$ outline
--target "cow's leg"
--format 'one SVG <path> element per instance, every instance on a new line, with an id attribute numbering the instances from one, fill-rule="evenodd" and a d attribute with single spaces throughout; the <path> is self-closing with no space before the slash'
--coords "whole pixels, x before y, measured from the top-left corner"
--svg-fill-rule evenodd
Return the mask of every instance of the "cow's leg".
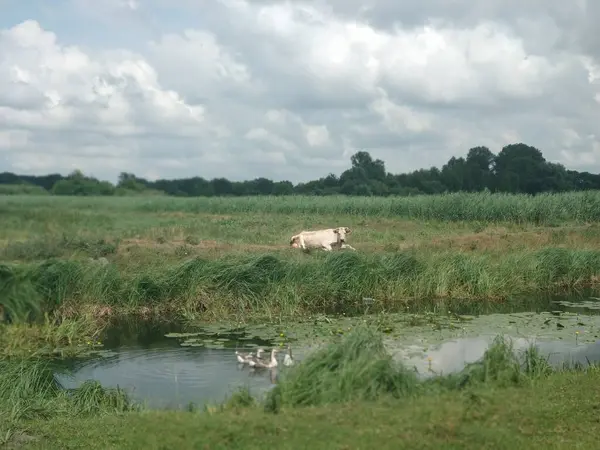
<path id="1" fill-rule="evenodd" d="M 332 247 L 331 244 L 322 244 L 322 248 L 326 251 L 332 251 Z"/>
<path id="2" fill-rule="evenodd" d="M 302 250 L 306 250 L 306 246 L 305 241 L 303 235 L 300 235 L 300 246 Z"/>
<path id="3" fill-rule="evenodd" d="M 357 250 L 348 244 L 341 244 L 341 249 L 346 249 L 346 248 L 350 249 L 354 251 L 355 251 Z"/>

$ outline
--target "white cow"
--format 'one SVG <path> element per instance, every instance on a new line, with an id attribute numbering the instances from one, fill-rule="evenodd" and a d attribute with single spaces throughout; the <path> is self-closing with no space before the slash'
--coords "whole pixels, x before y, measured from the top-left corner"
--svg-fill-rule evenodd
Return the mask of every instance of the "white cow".
<path id="1" fill-rule="evenodd" d="M 352 231 L 347 227 L 340 227 L 313 231 L 303 231 L 298 234 L 291 237 L 290 245 L 298 244 L 298 246 L 304 250 L 312 248 L 321 248 L 327 251 L 332 251 L 333 248 L 347 249 L 355 250 L 353 247 L 345 243 L 346 237 Z"/>

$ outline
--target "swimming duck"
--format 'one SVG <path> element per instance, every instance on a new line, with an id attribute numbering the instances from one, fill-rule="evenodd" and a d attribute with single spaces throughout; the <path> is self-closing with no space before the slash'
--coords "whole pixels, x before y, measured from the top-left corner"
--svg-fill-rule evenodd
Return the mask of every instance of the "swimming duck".
<path id="1" fill-rule="evenodd" d="M 294 360 L 293 360 L 291 347 L 288 343 L 287 350 L 288 351 L 285 355 L 283 363 L 284 366 L 291 366 L 294 364 Z"/>
<path id="2" fill-rule="evenodd" d="M 266 362 L 256 357 L 251 358 L 249 361 L 249 366 L 256 368 L 269 368 L 269 369 L 277 367 L 278 363 L 276 357 L 277 349 L 273 348 L 271 351 L 270 361 Z"/>
<path id="3" fill-rule="evenodd" d="M 253 358 L 257 358 L 262 361 L 262 353 L 264 353 L 264 350 L 260 347 L 257 351 L 256 357 L 253 352 L 246 353 L 242 353 L 237 351 L 235 352 L 238 362 L 242 364 L 249 364 L 249 363 Z"/>

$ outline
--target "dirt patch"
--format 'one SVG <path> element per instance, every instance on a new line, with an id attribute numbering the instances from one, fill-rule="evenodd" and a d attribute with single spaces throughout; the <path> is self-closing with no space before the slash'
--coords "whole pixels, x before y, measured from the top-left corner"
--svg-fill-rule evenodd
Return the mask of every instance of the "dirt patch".
<path id="1" fill-rule="evenodd" d="M 373 230 L 381 232 L 388 232 L 391 230 L 400 230 L 406 232 L 419 230 L 423 226 L 413 221 L 398 219 L 378 219 L 374 220 L 360 219 L 353 218 L 351 228 L 353 225 L 356 229 L 363 230 Z"/>
<path id="2" fill-rule="evenodd" d="M 230 215 L 217 214 L 199 213 L 194 213 L 182 212 L 178 211 L 176 212 L 163 212 L 158 214 L 159 217 L 180 218 L 196 218 L 203 217 L 213 219 L 217 219 L 221 220 L 234 218 L 234 216 Z"/>
<path id="3" fill-rule="evenodd" d="M 30 435 L 23 431 L 17 431 L 7 436 L 9 438 L 5 442 L 3 448 L 10 449 L 18 449 L 22 448 L 27 445 L 39 440 L 39 438 L 34 436 Z"/>
<path id="4" fill-rule="evenodd" d="M 220 242 L 213 240 L 199 240 L 197 244 L 191 244 L 181 239 L 172 240 L 162 243 L 146 239 L 129 239 L 121 241 L 119 252 L 127 251 L 133 247 L 152 249 L 173 250 L 179 247 L 185 246 L 193 250 L 247 250 L 264 251 L 286 249 L 290 246 L 283 244 L 277 245 L 253 244 L 242 244 L 236 243 Z"/>
<path id="5" fill-rule="evenodd" d="M 504 228 L 499 228 L 479 233 L 474 233 L 450 237 L 434 238 L 427 242 L 422 242 L 418 246 L 440 248 L 446 248 L 464 250 L 492 250 L 521 248 L 525 247 L 536 248 L 547 246 L 596 247 L 598 243 L 588 237 L 582 236 L 582 231 L 588 227 L 561 228 L 557 229 L 550 228 L 516 232 L 509 232 Z"/>

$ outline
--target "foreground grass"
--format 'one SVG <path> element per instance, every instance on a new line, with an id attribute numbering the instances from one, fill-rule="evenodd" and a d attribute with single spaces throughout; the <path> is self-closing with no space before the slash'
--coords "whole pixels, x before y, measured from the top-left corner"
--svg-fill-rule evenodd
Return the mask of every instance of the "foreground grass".
<path id="1" fill-rule="evenodd" d="M 60 418 L 33 422 L 29 427 L 38 440 L 25 448 L 40 449 L 140 449 L 188 449 L 209 448 L 262 449 L 266 448 L 287 449 L 453 449 L 522 449 L 537 448 L 562 449 L 596 449 L 600 423 L 596 420 L 600 401 L 590 392 L 595 392 L 600 381 L 600 372 L 588 373 L 568 373 L 553 375 L 542 382 L 526 387 L 482 388 L 463 393 L 455 392 L 404 401 L 382 400 L 375 402 L 360 402 L 287 410 L 275 415 L 251 409 L 239 409 L 213 415 L 199 415 L 191 413 L 154 411 L 98 418 L 70 419 Z"/>
<path id="2" fill-rule="evenodd" d="M 206 413 L 154 411 L 129 412 L 131 408 L 118 393 L 102 390 L 98 385 L 88 384 L 70 396 L 64 396 L 39 366 L 7 365 L 0 374 L 0 413 L 17 400 L 19 416 L 1 424 L 7 443 L 15 446 L 27 443 L 26 448 L 182 448 L 354 448 L 533 448 L 537 445 L 554 448 L 597 448 L 595 433 L 600 427 L 597 418 L 598 398 L 590 394 L 600 380 L 600 371 L 592 367 L 555 372 L 531 349 L 521 358 L 513 353 L 509 342 L 499 338 L 479 362 L 469 365 L 460 374 L 423 380 L 396 363 L 385 353 L 380 336 L 373 329 L 364 327 L 308 356 L 303 362 L 284 374 L 278 385 L 262 400 L 255 400 L 242 390 L 218 407 L 207 407 Z M 40 413 L 52 409 L 51 416 Z M 16 378 L 15 368 L 21 371 Z"/>

